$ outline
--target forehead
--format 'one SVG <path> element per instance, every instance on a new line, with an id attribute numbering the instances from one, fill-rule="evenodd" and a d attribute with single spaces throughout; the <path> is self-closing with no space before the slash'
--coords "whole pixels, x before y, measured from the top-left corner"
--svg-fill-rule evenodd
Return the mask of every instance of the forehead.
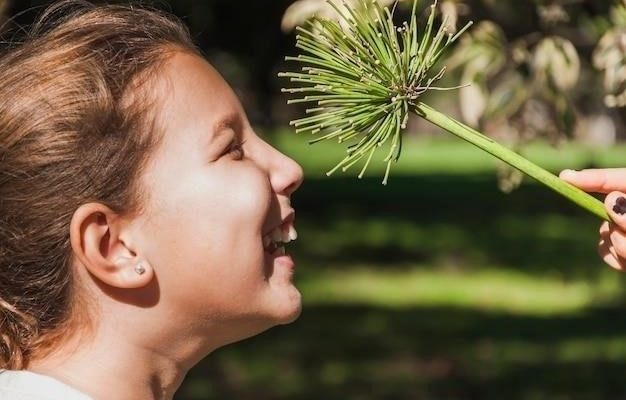
<path id="1" fill-rule="evenodd" d="M 160 117 L 158 119 L 165 131 L 172 130 L 179 132 L 188 132 L 199 129 L 206 131 L 228 119 L 239 118 L 243 115 L 243 110 L 239 101 L 233 91 L 221 76 L 207 61 L 196 55 L 182 52 L 177 52 L 164 65 L 155 88 Z"/>

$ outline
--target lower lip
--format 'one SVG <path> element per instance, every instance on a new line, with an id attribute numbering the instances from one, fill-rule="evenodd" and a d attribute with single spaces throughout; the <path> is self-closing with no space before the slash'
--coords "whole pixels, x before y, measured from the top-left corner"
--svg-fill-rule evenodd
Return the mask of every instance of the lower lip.
<path id="1" fill-rule="evenodd" d="M 292 257 L 288 254 L 281 254 L 277 252 L 270 254 L 265 251 L 266 258 L 275 265 L 280 265 L 287 268 L 291 271 L 295 271 L 295 264 Z"/>

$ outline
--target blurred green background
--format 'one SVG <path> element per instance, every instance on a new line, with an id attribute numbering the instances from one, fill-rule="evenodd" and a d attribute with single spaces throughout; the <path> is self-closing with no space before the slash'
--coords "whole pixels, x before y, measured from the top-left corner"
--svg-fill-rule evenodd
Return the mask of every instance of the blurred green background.
<path id="1" fill-rule="evenodd" d="M 624 318 L 622 276 L 602 265 L 595 253 L 597 221 L 536 184 L 528 183 L 508 196 L 498 190 L 493 161 L 466 144 L 447 140 L 411 140 L 406 155 L 388 187 L 382 187 L 376 170 L 361 182 L 352 177 L 322 178 L 325 162 L 312 155 L 304 141 L 287 132 L 276 137 L 277 146 L 303 163 L 308 177 L 296 197 L 298 240 L 292 249 L 298 262 L 298 283 L 304 295 L 304 313 L 295 324 L 274 329 L 253 339 L 218 351 L 190 373 L 180 398 L 305 399 L 615 399 L 626 395 L 623 373 L 626 366 L 626 322 Z M 620 146 L 597 155 L 575 145 L 559 151 L 539 145 L 529 152 L 532 159 L 557 171 L 562 166 L 609 165 L 618 162 L 626 148 Z M 335 148 L 321 149 L 319 153 L 333 155 Z"/>
<path id="2" fill-rule="evenodd" d="M 286 125 L 300 111 L 286 107 L 276 72 L 290 68 L 281 61 L 284 55 L 293 53 L 294 36 L 280 30 L 281 18 L 292 1 L 164 0 L 150 3 L 175 13 L 188 23 L 204 52 L 237 90 L 258 132 L 303 165 L 307 179 L 292 201 L 297 209 L 298 241 L 290 246 L 298 264 L 297 281 L 304 297 L 304 311 L 299 321 L 216 351 L 190 372 L 175 399 L 180 400 L 219 399 L 400 399 L 449 400 L 620 399 L 626 398 L 626 313 L 624 306 L 624 276 L 604 266 L 595 253 L 599 221 L 530 180 L 508 195 L 498 189 L 497 163 L 476 149 L 425 124 L 413 123 L 404 154 L 387 187 L 381 186 L 382 166 L 371 168 L 362 181 L 349 174 L 327 177 L 324 173 L 342 157 L 342 150 L 333 144 L 318 144 L 313 150 Z M 616 141 L 604 145 L 582 138 L 554 148 L 541 136 L 524 147 L 525 155 L 550 170 L 596 166 L 625 166 L 626 147 L 620 143 L 623 110 L 601 109 L 612 118 Z M 533 13 L 537 4 L 557 5 L 571 3 L 586 9 L 592 20 L 609 14 L 610 2 L 470 1 L 471 17 L 498 19 L 509 38 L 540 28 L 549 33 L 555 31 L 538 25 Z M 5 13 L 13 18 L 8 26 L 28 23 L 50 1 L 5 1 Z M 454 92 L 431 100 L 458 114 Z M 599 80 L 584 92 L 601 103 L 603 88 Z M 582 43 L 581 55 L 592 52 Z"/>

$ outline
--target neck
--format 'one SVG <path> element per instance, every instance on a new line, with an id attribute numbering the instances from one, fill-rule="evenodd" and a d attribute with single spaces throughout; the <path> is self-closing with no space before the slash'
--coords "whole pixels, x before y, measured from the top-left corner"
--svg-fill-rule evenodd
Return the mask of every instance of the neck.
<path id="1" fill-rule="evenodd" d="M 76 340 L 65 345 L 43 359 L 33 361 L 28 369 L 33 372 L 47 375 L 69 385 L 97 400 L 113 398 L 123 400 L 140 399 L 168 400 L 173 398 L 174 394 L 181 384 L 189 369 L 206 354 L 206 343 L 194 342 L 188 339 L 184 342 L 178 337 L 161 337 L 158 344 L 163 347 L 163 343 L 167 344 L 167 351 L 146 341 L 120 340 L 120 333 L 112 331 L 106 332 L 97 332 L 91 340 Z"/>

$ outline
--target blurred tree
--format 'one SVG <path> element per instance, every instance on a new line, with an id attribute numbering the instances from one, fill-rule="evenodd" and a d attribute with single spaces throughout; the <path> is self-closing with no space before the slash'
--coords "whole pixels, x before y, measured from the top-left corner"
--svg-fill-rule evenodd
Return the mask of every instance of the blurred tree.
<path id="1" fill-rule="evenodd" d="M 626 52 L 626 38 L 624 34 L 626 14 L 623 0 L 613 6 L 608 14 L 604 9 L 589 7 L 582 1 L 547 1 L 535 0 L 534 27 L 517 35 L 507 36 L 497 22 L 486 20 L 478 24 L 471 34 L 466 36 L 455 51 L 453 66 L 461 69 L 461 80 L 472 84 L 460 90 L 460 106 L 463 117 L 469 123 L 523 151 L 523 145 L 536 138 L 542 137 L 557 145 L 566 138 L 588 139 L 609 145 L 615 138 L 615 125 L 621 124 L 622 113 L 612 113 L 613 119 L 601 118 L 610 112 L 600 105 L 603 96 L 605 105 L 609 107 L 626 106 L 624 56 Z M 521 174 L 503 165 L 500 169 L 501 187 L 505 190 L 511 190 L 521 182 Z M 604 85 L 605 95 L 601 95 L 602 87 L 594 67 L 605 74 Z M 593 126 L 600 122 L 606 134 L 600 138 Z M 607 122 L 614 126 L 606 129 Z"/>
<path id="2" fill-rule="evenodd" d="M 6 13 L 8 6 L 8 0 L 0 0 L 0 33 L 4 29 L 4 25 L 6 20 Z"/>
<path id="3" fill-rule="evenodd" d="M 281 28 L 286 32 L 293 30 L 296 26 L 301 25 L 314 14 L 323 17 L 337 19 L 338 15 L 334 7 L 326 0 L 298 0 L 286 10 L 281 23 Z M 347 0 L 344 2 L 335 3 L 341 7 L 350 7 L 356 2 L 353 0 Z M 387 6 L 393 3 L 396 0 L 378 0 L 383 6 Z"/>
<path id="4" fill-rule="evenodd" d="M 626 0 L 624 0 L 622 4 L 618 4 L 611 9 L 610 19 L 611 25 L 605 34 L 601 38 L 593 55 L 593 63 L 596 68 L 604 72 L 604 87 L 607 94 L 605 98 L 605 103 L 610 107 L 622 107 L 626 106 L 626 89 L 625 85 L 626 79 Z"/>

